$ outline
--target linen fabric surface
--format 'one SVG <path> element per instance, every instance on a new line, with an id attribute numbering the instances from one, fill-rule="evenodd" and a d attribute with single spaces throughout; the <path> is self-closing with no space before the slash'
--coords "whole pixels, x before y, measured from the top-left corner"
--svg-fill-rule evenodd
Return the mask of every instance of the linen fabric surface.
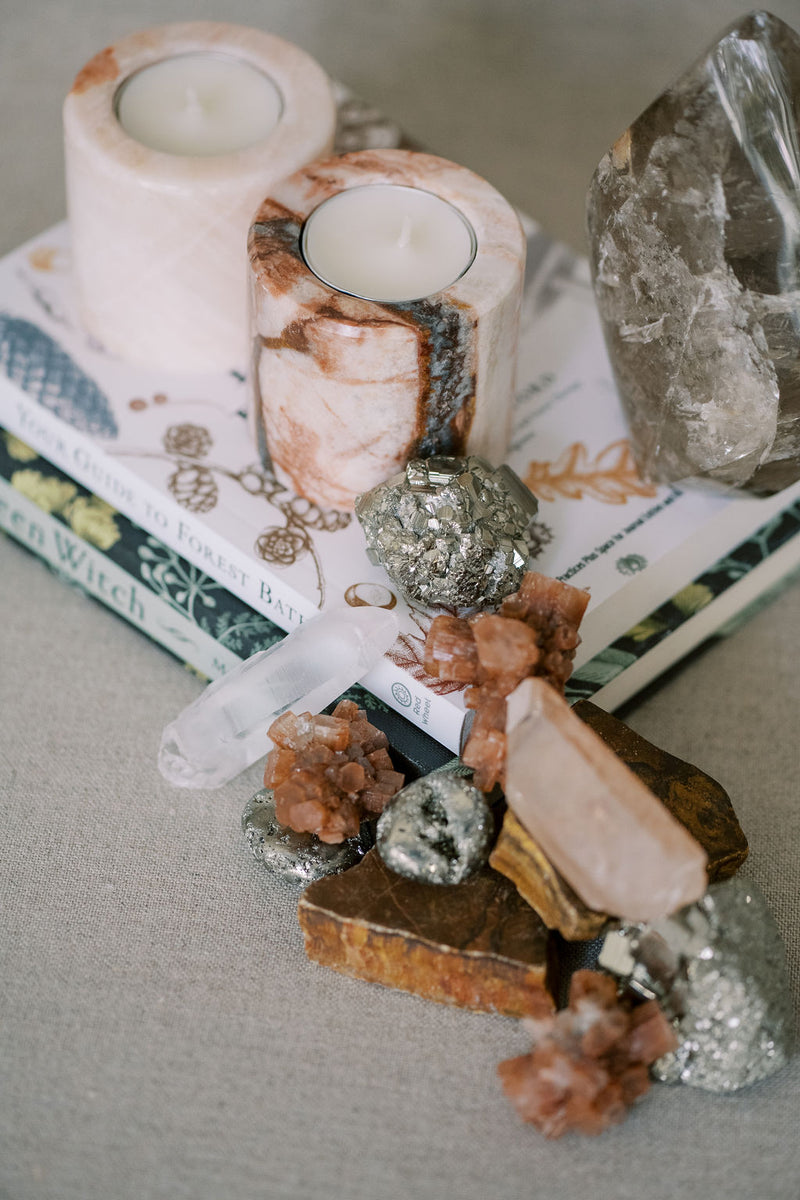
<path id="1" fill-rule="evenodd" d="M 258 767 L 216 792 L 188 793 L 168 786 L 155 767 L 160 732 L 202 688 L 195 676 L 112 613 L 67 586 L 11 540 L 0 537 L 0 803 L 4 832 L 0 893 L 0 1196 L 5 1200 L 203 1200 L 331 1196 L 351 1200 L 411 1197 L 661 1200 L 692 1195 L 721 1200 L 795 1200 L 800 1192 L 800 1057 L 779 1074 L 733 1098 L 657 1085 L 622 1125 L 596 1140 L 572 1136 L 551 1143 L 519 1120 L 500 1089 L 495 1066 L 530 1044 L 518 1022 L 453 1010 L 337 975 L 307 962 L 296 917 L 297 889 L 270 876 L 250 854 L 240 829 L 241 811 L 260 783 Z M 302 5 L 234 0 L 221 13 L 202 3 L 5 0 L 0 25 L 0 250 L 5 252 L 64 216 L 59 107 L 76 71 L 97 51 L 129 31 L 170 20 L 218 17 L 263 28 L 296 43 L 434 151 L 475 170 L 555 235 L 583 251 L 582 203 L 592 170 L 613 139 L 742 9 L 732 2 L 564 0 L 560 3 L 401 0 L 376 9 L 365 0 L 308 0 Z M 796 1011 L 800 997 L 800 807 L 797 802 L 800 695 L 800 589 L 797 582 L 736 632 L 697 655 L 620 714 L 641 734 L 718 778 L 730 794 L 752 849 L 742 874 L 761 885 L 787 944 Z M 800 2 L 773 5 L 775 13 L 800 29 Z"/>

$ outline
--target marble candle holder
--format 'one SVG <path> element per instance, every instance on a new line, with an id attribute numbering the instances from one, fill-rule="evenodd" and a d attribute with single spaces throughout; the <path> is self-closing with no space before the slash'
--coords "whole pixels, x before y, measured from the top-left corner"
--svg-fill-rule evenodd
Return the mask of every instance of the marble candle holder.
<path id="1" fill-rule="evenodd" d="M 128 36 L 95 56 L 79 73 L 64 105 L 67 198 L 79 308 L 86 329 L 112 353 L 130 362 L 184 371 L 209 371 L 243 366 L 247 355 L 247 287 L 246 238 L 253 213 L 272 183 L 332 149 L 336 118 L 335 102 L 328 78 L 316 62 L 293 45 L 256 29 L 213 22 L 169 24 Z M 279 92 L 281 113 L 274 128 L 263 140 L 231 153 L 184 155 L 153 150 L 127 134 L 116 116 L 120 86 L 141 69 L 173 57 L 208 52 L 250 65 L 267 76 Z"/>
<path id="2" fill-rule="evenodd" d="M 480 454 L 496 465 L 505 458 L 510 432 L 525 255 L 525 238 L 516 212 L 494 188 L 472 172 L 439 158 L 410 150 L 360 151 L 310 164 L 272 190 L 258 211 L 249 236 L 253 349 L 251 380 L 258 440 L 262 454 L 296 492 L 322 505 L 351 510 L 356 497 L 402 469 L 409 459 L 437 454 Z M 321 203 L 347 188 L 389 183 L 424 190 L 448 202 L 464 216 L 474 231 L 476 243 L 473 262 L 451 286 L 419 300 L 393 302 L 363 299 L 328 286 L 307 267 L 300 244 L 304 222 Z"/>

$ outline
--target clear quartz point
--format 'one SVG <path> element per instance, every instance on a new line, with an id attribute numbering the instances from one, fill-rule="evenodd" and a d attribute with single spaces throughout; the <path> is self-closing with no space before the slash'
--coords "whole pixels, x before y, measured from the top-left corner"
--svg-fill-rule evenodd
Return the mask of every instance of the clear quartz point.
<path id="1" fill-rule="evenodd" d="M 157 762 L 162 775 L 174 785 L 191 788 L 215 788 L 224 785 L 268 752 L 272 745 L 266 731 L 273 720 L 287 709 L 317 714 L 375 666 L 397 637 L 398 625 L 395 614 L 382 608 L 364 606 L 329 610 L 301 624 L 277 645 L 256 653 L 213 683 L 163 731 Z"/>

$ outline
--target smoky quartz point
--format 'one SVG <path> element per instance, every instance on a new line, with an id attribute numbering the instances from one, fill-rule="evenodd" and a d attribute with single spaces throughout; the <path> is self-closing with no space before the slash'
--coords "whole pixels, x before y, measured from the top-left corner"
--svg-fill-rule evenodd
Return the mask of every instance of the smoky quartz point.
<path id="1" fill-rule="evenodd" d="M 377 850 L 384 862 L 396 873 L 423 882 L 442 885 L 458 884 L 486 864 L 494 826 L 490 808 L 482 792 L 467 780 L 452 773 L 437 772 L 412 782 L 397 794 L 378 819 L 376 838 Z"/>
<path id="2" fill-rule="evenodd" d="M 777 926 L 758 887 L 738 877 L 711 886 L 703 898 L 670 916 L 648 924 L 625 925 L 607 935 L 598 963 L 646 1000 L 656 998 L 673 1023 L 679 1042 L 677 1049 L 658 1059 L 651 1070 L 656 1078 L 666 1082 L 686 1084 L 719 1093 L 734 1092 L 779 1070 L 788 1060 L 793 1040 L 791 1001 L 785 954 Z"/>
<path id="3" fill-rule="evenodd" d="M 588 228 L 595 292 L 609 354 L 628 421 L 639 468 L 646 478 L 663 481 L 697 480 L 758 493 L 776 492 L 800 478 L 800 37 L 780 19 L 758 11 L 737 22 L 677 82 L 653 102 L 600 161 L 588 192 Z"/>
<path id="4" fill-rule="evenodd" d="M 462 609 L 494 606 L 520 585 L 530 554 L 526 534 L 539 503 L 511 468 L 504 464 L 495 470 L 484 458 L 474 455 L 463 457 L 436 456 L 411 460 L 404 470 L 356 499 L 355 511 L 366 535 L 368 556 L 373 563 L 382 565 L 407 599 Z"/>

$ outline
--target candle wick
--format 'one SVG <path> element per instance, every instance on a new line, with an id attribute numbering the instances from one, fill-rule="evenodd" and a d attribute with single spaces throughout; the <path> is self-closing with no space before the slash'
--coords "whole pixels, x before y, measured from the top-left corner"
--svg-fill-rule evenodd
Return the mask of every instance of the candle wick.
<path id="1" fill-rule="evenodd" d="M 185 90 L 185 105 L 187 112 L 193 115 L 201 114 L 203 111 L 203 106 L 196 88 L 188 84 Z"/>
<path id="2" fill-rule="evenodd" d="M 398 248 L 402 249 L 408 247 L 410 243 L 412 234 L 412 222 L 410 217 L 407 213 L 403 218 L 401 227 L 397 243 Z"/>

